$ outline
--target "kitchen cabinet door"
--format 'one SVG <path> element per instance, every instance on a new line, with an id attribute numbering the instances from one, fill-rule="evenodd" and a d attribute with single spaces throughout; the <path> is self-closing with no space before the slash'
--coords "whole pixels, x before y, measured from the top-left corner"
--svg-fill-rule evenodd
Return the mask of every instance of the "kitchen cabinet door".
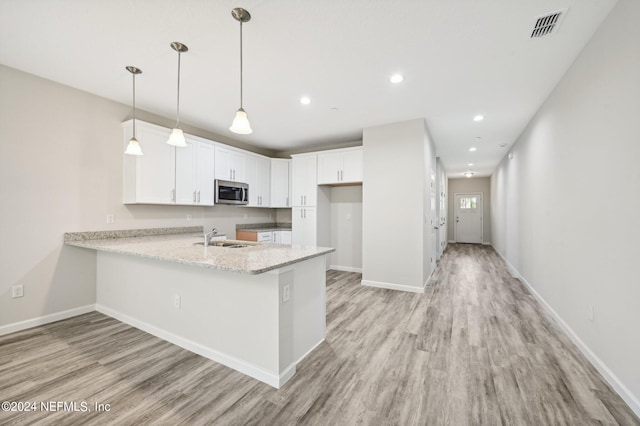
<path id="1" fill-rule="evenodd" d="M 225 148 L 220 146 L 215 146 L 215 178 L 224 180 L 240 182 L 246 182 L 246 156 L 244 153 L 234 150 Z"/>
<path id="2" fill-rule="evenodd" d="M 214 146 L 208 143 L 198 141 L 192 135 L 185 135 L 186 139 L 187 147 L 176 147 L 176 204 L 187 205 L 198 205 L 213 206 L 214 202 L 214 168 L 215 164 L 214 155 Z"/>
<path id="3" fill-rule="evenodd" d="M 291 160 L 285 159 L 271 159 L 271 183 L 270 206 L 278 208 L 290 207 L 290 180 Z"/>
<path id="4" fill-rule="evenodd" d="M 294 156 L 292 160 L 292 206 L 315 206 L 317 201 L 317 155 L 305 155 L 301 156 Z"/>
<path id="5" fill-rule="evenodd" d="M 318 154 L 318 184 L 331 184 L 340 182 L 340 175 L 343 165 L 342 153 L 329 153 L 325 154 Z"/>
<path id="6" fill-rule="evenodd" d="M 196 154 L 197 174 L 197 199 L 198 205 L 209 206 L 214 206 L 214 182 L 215 178 L 214 174 L 215 164 L 215 149 L 213 145 L 208 143 L 198 143 Z"/>
<path id="7" fill-rule="evenodd" d="M 175 147 L 176 167 L 175 183 L 176 197 L 176 204 L 185 205 L 191 205 L 196 204 L 196 199 L 197 192 L 196 188 L 197 176 L 196 151 L 197 142 L 185 137 L 187 147 Z"/>
<path id="8" fill-rule="evenodd" d="M 342 164 L 341 183 L 358 183 L 362 182 L 363 156 L 363 151 L 361 147 L 357 149 L 349 150 L 344 151 L 342 155 L 343 165 Z"/>
<path id="9" fill-rule="evenodd" d="M 326 184 L 331 185 L 353 183 L 358 183 L 362 182 L 362 166 L 363 162 L 362 155 L 362 147 L 352 148 L 329 151 L 325 153 L 318 154 L 318 184 Z"/>
<path id="10" fill-rule="evenodd" d="M 175 148 L 166 143 L 170 135 L 171 130 L 137 120 L 136 125 L 136 136 L 142 147 L 144 156 L 133 156 L 124 154 L 123 199 L 124 204 L 175 204 Z M 132 136 L 132 120 L 123 123 L 124 133 L 123 153 L 129 140 Z"/>
<path id="11" fill-rule="evenodd" d="M 313 207 L 294 207 L 292 210 L 292 243 L 297 245 L 310 246 L 317 246 L 316 221 L 316 209 Z"/>
<path id="12" fill-rule="evenodd" d="M 249 202 L 248 206 L 253 207 L 270 207 L 270 168 L 271 164 L 270 159 L 258 155 L 248 154 L 246 157 L 246 181 L 249 185 Z"/>

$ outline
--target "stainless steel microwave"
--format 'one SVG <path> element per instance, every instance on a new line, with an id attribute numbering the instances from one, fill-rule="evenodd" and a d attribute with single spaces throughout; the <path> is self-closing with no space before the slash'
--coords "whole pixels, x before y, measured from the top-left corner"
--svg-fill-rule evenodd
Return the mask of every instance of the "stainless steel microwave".
<path id="1" fill-rule="evenodd" d="M 215 204 L 247 205 L 249 197 L 249 185 L 246 183 L 221 180 L 215 180 Z"/>

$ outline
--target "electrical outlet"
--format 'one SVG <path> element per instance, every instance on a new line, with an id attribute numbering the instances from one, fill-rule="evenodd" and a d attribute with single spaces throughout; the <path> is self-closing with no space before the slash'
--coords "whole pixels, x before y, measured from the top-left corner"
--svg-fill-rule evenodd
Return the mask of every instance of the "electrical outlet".
<path id="1" fill-rule="evenodd" d="M 283 285 L 282 300 L 283 303 L 288 301 L 290 298 L 290 285 L 288 284 Z"/>
<path id="2" fill-rule="evenodd" d="M 186 220 L 189 221 L 193 220 L 192 219 L 192 215 L 191 214 L 187 214 L 186 216 Z"/>
<path id="3" fill-rule="evenodd" d="M 174 295 L 174 306 L 176 309 L 180 309 L 181 307 L 181 296 L 179 295 Z"/>
<path id="4" fill-rule="evenodd" d="M 23 285 L 16 285 L 12 286 L 12 298 L 18 298 L 23 297 Z"/>
<path id="5" fill-rule="evenodd" d="M 107 214 L 106 217 L 106 223 L 109 224 L 113 224 L 115 220 L 114 215 L 112 214 Z"/>

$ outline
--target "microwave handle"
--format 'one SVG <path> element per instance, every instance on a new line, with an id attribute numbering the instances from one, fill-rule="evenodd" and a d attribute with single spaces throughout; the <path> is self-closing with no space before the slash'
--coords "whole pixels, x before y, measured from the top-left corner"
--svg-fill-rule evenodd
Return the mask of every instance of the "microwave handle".
<path id="1" fill-rule="evenodd" d="M 247 198 L 246 193 L 246 189 L 244 188 L 242 188 L 243 193 L 242 198 L 243 203 L 244 201 L 248 201 Z"/>

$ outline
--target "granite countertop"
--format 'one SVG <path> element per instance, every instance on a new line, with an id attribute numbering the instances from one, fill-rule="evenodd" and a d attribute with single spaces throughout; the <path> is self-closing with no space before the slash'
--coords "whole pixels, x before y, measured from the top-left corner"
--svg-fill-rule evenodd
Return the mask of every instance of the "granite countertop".
<path id="1" fill-rule="evenodd" d="M 245 224 L 236 226 L 236 231 L 249 232 L 259 232 L 282 231 L 291 231 L 291 223 L 259 223 L 257 224 Z"/>
<path id="2" fill-rule="evenodd" d="M 247 247 L 235 248 L 211 246 L 205 247 L 199 243 L 203 242 L 203 233 L 181 233 L 169 232 L 161 234 L 157 232 L 137 234 L 131 231 L 122 231 L 124 236 L 120 238 L 117 230 L 105 235 L 99 232 L 65 234 L 65 244 L 73 246 L 147 258 L 188 265 L 203 267 L 212 269 L 250 274 L 258 274 L 277 269 L 311 258 L 334 252 L 334 248 L 277 244 L 271 243 L 256 243 L 244 241 L 237 241 L 238 244 L 248 244 Z M 236 240 L 224 240 L 229 243 Z"/>
<path id="3" fill-rule="evenodd" d="M 278 228 L 272 227 L 274 228 L 257 228 L 259 229 L 253 228 L 248 228 L 250 229 L 244 228 L 240 228 L 236 229 L 236 233 L 237 231 L 246 232 L 254 232 L 258 233 L 261 232 L 282 231 L 291 231 L 291 229 L 289 228 Z"/>

